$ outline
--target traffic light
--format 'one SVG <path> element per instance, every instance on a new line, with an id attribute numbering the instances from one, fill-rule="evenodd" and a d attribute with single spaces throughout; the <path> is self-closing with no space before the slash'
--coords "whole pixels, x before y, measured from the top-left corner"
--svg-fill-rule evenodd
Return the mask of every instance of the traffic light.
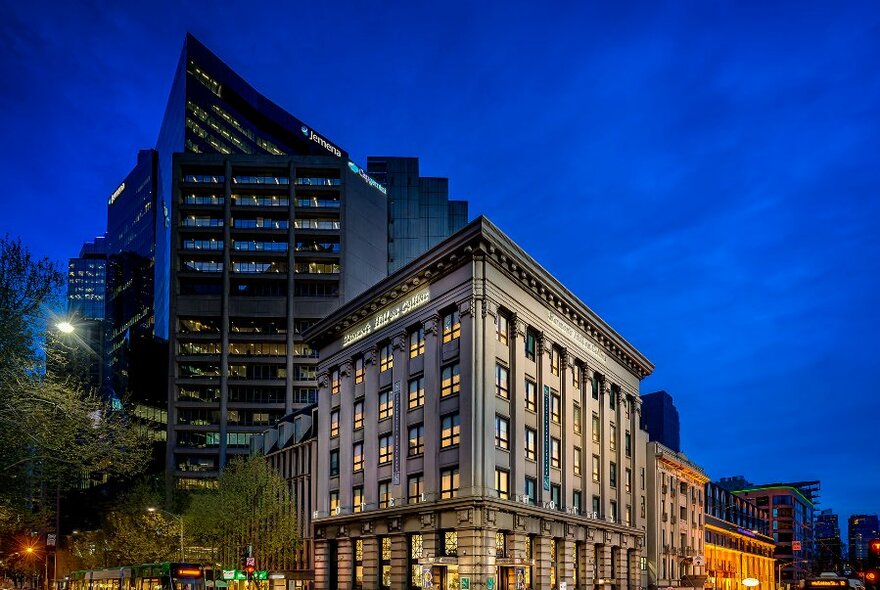
<path id="1" fill-rule="evenodd" d="M 251 565 L 249 565 L 245 567 L 245 571 L 249 576 L 253 574 L 255 571 L 255 566 Z"/>
<path id="2" fill-rule="evenodd" d="M 867 566 L 864 575 L 866 590 L 880 590 L 880 539 L 875 538 L 869 541 L 868 546 Z"/>

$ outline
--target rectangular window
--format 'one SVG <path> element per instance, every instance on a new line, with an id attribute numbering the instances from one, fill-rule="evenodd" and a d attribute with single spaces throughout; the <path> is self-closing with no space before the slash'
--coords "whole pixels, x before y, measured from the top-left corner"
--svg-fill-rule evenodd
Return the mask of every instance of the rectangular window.
<path id="1" fill-rule="evenodd" d="M 358 472 L 363 471 L 364 463 L 363 446 L 363 442 L 358 442 L 353 444 L 353 471 Z"/>
<path id="2" fill-rule="evenodd" d="M 330 415 L 330 434 L 331 438 L 339 437 L 339 426 L 340 414 L 338 410 L 333 410 Z"/>
<path id="3" fill-rule="evenodd" d="M 423 384 L 423 377 L 417 378 L 409 381 L 408 409 L 415 409 L 424 405 L 425 395 Z"/>
<path id="4" fill-rule="evenodd" d="M 338 449 L 330 450 L 329 465 L 330 477 L 334 477 L 339 475 L 339 453 Z"/>
<path id="5" fill-rule="evenodd" d="M 338 369 L 334 369 L 331 373 L 330 378 L 330 386 L 332 395 L 336 395 L 340 393 L 341 387 L 341 382 L 340 373 Z"/>
<path id="6" fill-rule="evenodd" d="M 495 468 L 495 489 L 499 499 L 509 499 L 509 471 L 499 468 Z"/>
<path id="7" fill-rule="evenodd" d="M 392 435 L 383 435 L 379 437 L 379 465 L 390 463 L 393 459 L 393 452 Z"/>
<path id="8" fill-rule="evenodd" d="M 460 434 L 460 423 L 459 414 L 457 413 L 444 416 L 441 420 L 441 449 L 459 444 Z"/>
<path id="9" fill-rule="evenodd" d="M 442 335 L 442 342 L 447 343 L 460 337 L 460 331 L 461 327 L 459 310 L 455 309 L 445 314 L 442 321 L 443 328 Z"/>
<path id="10" fill-rule="evenodd" d="M 593 442 L 598 443 L 600 442 L 600 420 L 598 414 L 594 413 L 592 415 L 592 438 Z"/>
<path id="11" fill-rule="evenodd" d="M 537 481 L 535 478 L 525 477 L 524 494 L 528 499 L 529 504 L 534 505 L 536 500 L 537 492 Z"/>
<path id="12" fill-rule="evenodd" d="M 640 512 L 641 518 L 645 518 L 646 516 L 646 498 L 645 496 L 641 496 L 640 501 Z"/>
<path id="13" fill-rule="evenodd" d="M 459 485 L 459 469 L 456 467 L 441 470 L 441 499 L 449 499 L 457 497 Z"/>
<path id="14" fill-rule="evenodd" d="M 610 451 L 615 452 L 617 449 L 617 429 L 615 424 L 610 424 L 609 429 Z"/>
<path id="15" fill-rule="evenodd" d="M 560 361 L 560 352 L 557 347 L 551 345 L 550 350 L 550 368 L 551 374 L 558 376 L 560 368 L 559 369 Z"/>
<path id="16" fill-rule="evenodd" d="M 393 401 L 391 389 L 387 389 L 379 392 L 379 419 L 381 420 L 393 417 Z"/>
<path id="17" fill-rule="evenodd" d="M 379 508 L 388 508 L 390 503 L 391 497 L 391 481 L 384 481 L 379 483 L 378 488 Z"/>
<path id="18" fill-rule="evenodd" d="M 353 506 L 353 512 L 358 513 L 363 511 L 365 507 L 364 491 L 362 486 L 357 486 L 352 488 Z"/>
<path id="19" fill-rule="evenodd" d="M 440 535 L 442 551 L 442 555 L 445 556 L 452 557 L 457 556 L 458 540 L 456 531 L 450 531 L 441 531 Z"/>
<path id="20" fill-rule="evenodd" d="M 632 473 L 630 468 L 626 468 L 625 471 L 625 492 L 629 493 L 631 490 L 631 485 Z"/>
<path id="21" fill-rule="evenodd" d="M 612 386 L 609 395 L 609 409 L 615 410 L 617 405 L 617 398 L 619 391 L 616 386 Z"/>
<path id="22" fill-rule="evenodd" d="M 592 496 L 592 511 L 596 517 L 601 516 L 601 501 L 599 496 Z"/>
<path id="23" fill-rule="evenodd" d="M 458 363 L 446 366 L 441 369 L 441 397 L 444 397 L 455 394 L 460 392 L 460 368 Z"/>
<path id="24" fill-rule="evenodd" d="M 380 346 L 380 372 L 384 372 L 393 368 L 393 348 L 391 343 L 388 342 Z"/>
<path id="25" fill-rule="evenodd" d="M 424 451 L 424 424 L 417 424 L 409 428 L 409 432 L 408 455 L 411 456 L 421 455 Z"/>
<path id="26" fill-rule="evenodd" d="M 631 434 L 629 430 L 625 431 L 625 453 L 627 457 L 631 457 Z"/>
<path id="27" fill-rule="evenodd" d="M 580 385 L 580 379 L 581 367 L 577 364 L 573 364 L 571 372 L 572 376 L 572 385 L 574 390 L 577 391 Z"/>
<path id="28" fill-rule="evenodd" d="M 419 327 L 410 333 L 409 337 L 410 351 L 410 358 L 415 358 L 425 353 L 425 333 L 423 327 Z"/>
<path id="29" fill-rule="evenodd" d="M 573 408 L 572 421 L 573 419 L 573 427 L 575 434 L 581 434 L 582 425 L 581 408 L 578 403 L 574 403 Z"/>
<path id="30" fill-rule="evenodd" d="M 500 449 L 509 450 L 509 420 L 503 416 L 496 415 L 495 420 L 495 446 Z"/>
<path id="31" fill-rule="evenodd" d="M 505 399 L 509 399 L 508 369 L 500 364 L 496 364 L 495 379 L 495 391 L 496 395 Z"/>
<path id="32" fill-rule="evenodd" d="M 610 503 L 611 517 L 614 522 L 618 522 L 618 509 L 617 502 L 613 500 Z"/>
<path id="33" fill-rule="evenodd" d="M 525 409 L 536 413 L 537 405 L 537 387 L 535 382 L 529 379 L 525 379 Z"/>
<path id="34" fill-rule="evenodd" d="M 531 330 L 527 330 L 525 338 L 525 354 L 527 358 L 533 361 L 535 360 L 536 352 L 536 348 L 537 338 L 535 333 Z"/>
<path id="35" fill-rule="evenodd" d="M 422 502 L 422 495 L 424 492 L 424 479 L 422 474 L 409 475 L 407 484 L 408 490 L 408 504 L 416 504 Z"/>
<path id="36" fill-rule="evenodd" d="M 550 443 L 550 459 L 551 467 L 559 468 L 561 465 L 561 444 L 559 439 L 555 438 L 551 438 Z"/>
<path id="37" fill-rule="evenodd" d="M 615 462 L 611 462 L 609 468 L 609 483 L 611 487 L 617 487 L 617 466 Z"/>
<path id="38" fill-rule="evenodd" d="M 581 465 L 581 449 L 575 446 L 573 456 L 573 471 L 575 475 L 581 475 L 582 466 Z"/>
<path id="39" fill-rule="evenodd" d="M 572 497 L 572 503 L 578 515 L 582 513 L 582 492 L 579 490 L 574 490 Z"/>
<path id="40" fill-rule="evenodd" d="M 551 499 L 553 502 L 556 510 L 562 510 L 563 508 L 561 498 L 561 486 L 558 484 L 551 484 Z"/>
<path id="41" fill-rule="evenodd" d="M 600 377 L 598 373 L 594 373 L 591 382 L 591 393 L 593 399 L 598 400 L 599 398 L 600 381 Z"/>
<path id="42" fill-rule="evenodd" d="M 560 413 L 561 411 L 561 400 L 558 392 L 551 390 L 550 419 L 555 423 L 559 424 L 561 421 Z"/>
<path id="43" fill-rule="evenodd" d="M 536 430 L 525 426 L 525 458 L 529 460 L 536 460 L 537 434 Z"/>
<path id="44" fill-rule="evenodd" d="M 354 363 L 355 375 L 355 383 L 358 384 L 363 382 L 365 377 L 365 372 L 364 361 L 363 357 L 356 358 Z"/>
<path id="45" fill-rule="evenodd" d="M 509 326 L 508 318 L 504 314 L 499 312 L 496 318 L 496 337 L 498 341 L 506 346 L 508 344 Z"/>
<path id="46" fill-rule="evenodd" d="M 334 490 L 329 493 L 329 510 L 331 515 L 335 514 L 339 508 L 339 494 L 338 490 Z"/>
<path id="47" fill-rule="evenodd" d="M 600 459 L 598 455 L 592 455 L 592 478 L 594 482 L 600 482 Z"/>
<path id="48" fill-rule="evenodd" d="M 364 410 L 364 406 L 363 401 L 359 401 L 354 403 L 353 410 L 353 429 L 356 430 L 363 428 Z"/>
<path id="49" fill-rule="evenodd" d="M 645 490 L 645 469 L 643 466 L 640 470 L 640 488 L 641 490 Z"/>

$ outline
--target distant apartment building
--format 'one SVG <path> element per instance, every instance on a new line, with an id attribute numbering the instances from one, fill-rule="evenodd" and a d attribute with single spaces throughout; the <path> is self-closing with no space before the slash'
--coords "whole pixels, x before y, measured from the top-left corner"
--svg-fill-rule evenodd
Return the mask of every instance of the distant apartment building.
<path id="1" fill-rule="evenodd" d="M 817 513 L 815 521 L 815 569 L 817 573 L 826 572 L 832 572 L 843 573 L 843 566 L 842 539 L 839 524 L 839 517 L 830 508 Z"/>
<path id="2" fill-rule="evenodd" d="M 692 462 L 682 453 L 674 451 L 657 442 L 649 442 L 647 446 L 647 545 L 646 550 L 648 581 L 648 588 L 666 588 L 672 586 L 703 589 L 706 581 L 704 542 L 704 486 L 710 480 L 702 468 Z"/>
<path id="3" fill-rule="evenodd" d="M 880 523 L 876 514 L 861 514 L 859 515 L 852 515 L 848 520 L 848 552 L 850 565 L 857 569 L 862 569 L 867 562 L 868 556 L 868 545 L 870 540 L 874 538 L 880 538 Z"/>
<path id="4" fill-rule="evenodd" d="M 775 542 L 768 532 L 769 522 L 769 511 L 713 482 L 705 484 L 705 550 L 706 570 L 708 575 L 706 587 L 715 590 L 748 590 L 743 581 L 750 578 L 758 580 L 758 589 L 776 588 L 778 571 L 775 556 Z"/>
<path id="5" fill-rule="evenodd" d="M 640 565 L 645 541 L 647 491 L 644 480 L 646 436 L 641 427 L 639 384 L 654 366 L 484 217 L 345 304 L 305 334 L 320 352 L 318 401 L 316 494 L 312 521 L 316 588 L 582 588 L 591 585 L 635 589 L 647 583 Z"/>
<path id="6" fill-rule="evenodd" d="M 680 425 L 678 411 L 674 404 L 672 396 L 665 391 L 659 391 L 642 395 L 643 412 L 642 417 L 642 427 L 649 433 L 649 440 L 658 442 L 674 452 L 680 452 Z"/>

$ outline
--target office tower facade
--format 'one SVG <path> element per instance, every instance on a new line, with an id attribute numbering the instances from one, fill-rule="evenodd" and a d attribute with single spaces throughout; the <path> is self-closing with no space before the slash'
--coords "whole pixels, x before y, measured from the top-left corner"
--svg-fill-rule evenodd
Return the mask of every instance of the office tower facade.
<path id="1" fill-rule="evenodd" d="M 830 509 L 824 509 L 816 515 L 815 528 L 816 572 L 843 572 L 842 561 L 842 541 L 839 524 L 839 517 Z"/>
<path id="2" fill-rule="evenodd" d="M 67 287 L 67 311 L 69 316 L 76 319 L 103 320 L 105 316 L 106 271 L 107 261 L 106 237 L 96 237 L 93 242 L 84 243 L 78 257 L 70 259 L 68 264 Z"/>
<path id="3" fill-rule="evenodd" d="M 852 515 L 848 520 L 848 552 L 850 565 L 861 572 L 867 562 L 868 556 L 868 545 L 870 540 L 874 538 L 880 538 L 880 523 L 877 515 L 859 514 L 861 515 Z"/>
<path id="4" fill-rule="evenodd" d="M 769 535 L 769 511 L 758 506 L 750 500 L 739 496 L 716 483 L 707 482 L 705 486 L 705 557 L 707 576 L 707 587 L 720 590 L 736 590 L 744 588 L 742 581 L 748 578 L 758 579 L 758 588 L 776 588 L 776 562 L 774 558 L 775 542 Z"/>
<path id="5" fill-rule="evenodd" d="M 704 588 L 706 580 L 704 541 L 704 486 L 710 480 L 701 467 L 693 463 L 682 453 L 674 451 L 657 442 L 648 442 L 646 455 L 647 499 L 647 531 L 646 548 L 648 587 L 663 587 Z"/>
<path id="6" fill-rule="evenodd" d="M 740 476 L 732 478 L 721 478 L 719 485 L 769 511 L 770 533 L 776 545 L 774 554 L 779 563 L 778 579 L 782 584 L 793 585 L 809 576 L 815 564 L 815 542 L 814 525 L 815 509 L 819 496 L 820 482 L 812 481 L 751 485 Z"/>
<path id="7" fill-rule="evenodd" d="M 675 452 L 680 452 L 680 433 L 679 414 L 673 402 L 672 396 L 663 390 L 642 395 L 643 412 L 642 417 L 642 428 L 648 431 L 650 440 L 659 443 Z"/>
<path id="8" fill-rule="evenodd" d="M 448 179 L 436 177 L 420 177 L 419 172 L 419 159 L 414 157 L 369 156 L 367 160 L 367 173 L 387 188 L 389 207 L 389 273 L 396 271 L 465 225 L 468 217 L 468 202 L 460 200 L 449 200 Z"/>
<path id="9" fill-rule="evenodd" d="M 590 581 L 632 589 L 645 585 L 640 567 L 644 539 L 646 491 L 641 475 L 645 467 L 646 435 L 640 428 L 639 381 L 653 370 L 651 363 L 486 219 L 482 217 L 322 320 L 305 335 L 320 349 L 318 402 L 316 495 L 313 516 L 316 588 L 436 587 L 535 588 L 582 587 Z"/>
<path id="10" fill-rule="evenodd" d="M 230 456 L 248 454 L 251 437 L 294 410 L 316 401 L 317 354 L 302 337 L 304 330 L 385 276 L 387 253 L 387 204 L 384 192 L 338 158 L 323 156 L 178 155 L 174 159 L 175 188 L 171 222 L 173 251 L 171 316 L 175 327 L 170 339 L 173 355 L 169 380 L 170 402 L 167 464 L 179 487 L 192 488 L 210 485 Z"/>

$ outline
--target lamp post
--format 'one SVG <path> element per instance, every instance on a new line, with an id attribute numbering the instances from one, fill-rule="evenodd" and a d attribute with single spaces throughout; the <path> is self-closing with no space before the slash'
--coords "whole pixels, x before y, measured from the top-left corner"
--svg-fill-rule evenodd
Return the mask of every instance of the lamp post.
<path id="1" fill-rule="evenodd" d="M 777 590 L 778 590 L 781 585 L 781 571 L 783 567 L 797 563 L 806 562 L 810 560 L 802 559 L 796 559 L 777 563 L 776 568 Z"/>
<path id="2" fill-rule="evenodd" d="M 161 513 L 177 519 L 178 521 L 180 532 L 180 561 L 185 563 L 184 540 L 184 519 L 183 515 L 179 515 L 156 507 L 148 507 L 146 512 L 153 513 Z"/>

